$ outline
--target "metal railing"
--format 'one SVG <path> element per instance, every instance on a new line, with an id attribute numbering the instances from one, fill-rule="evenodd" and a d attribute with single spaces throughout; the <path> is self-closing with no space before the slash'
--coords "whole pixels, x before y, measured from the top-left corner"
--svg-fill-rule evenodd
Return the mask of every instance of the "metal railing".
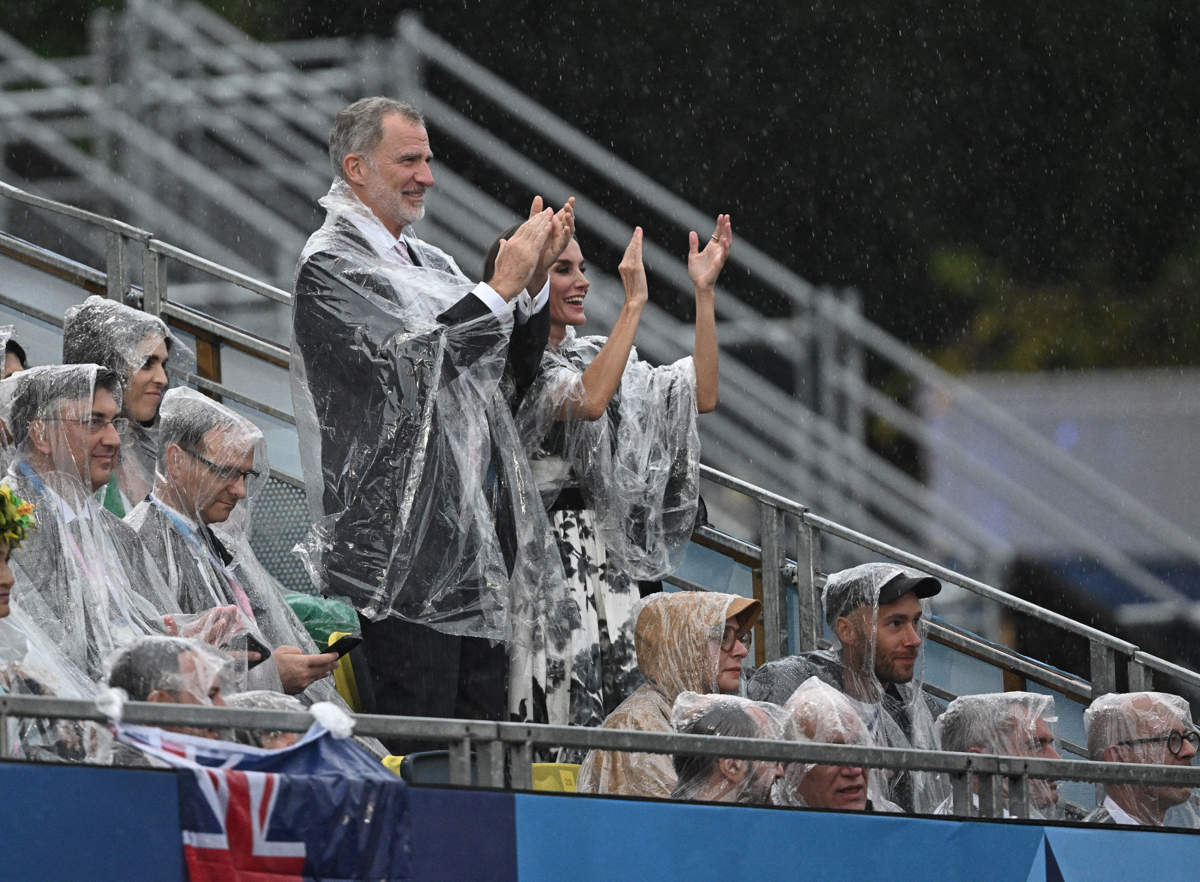
<path id="1" fill-rule="evenodd" d="M 1102 762 L 863 746 L 532 724 L 355 714 L 354 735 L 447 744 L 451 785 L 532 790 L 531 765 L 539 748 L 556 748 L 732 758 L 783 763 L 805 763 L 941 773 L 950 778 L 955 816 L 1001 818 L 1006 807 L 1012 818 L 1029 818 L 1028 782 L 1035 780 L 1200 787 L 1200 767 Z M 305 732 L 313 724 L 307 713 L 164 703 L 126 702 L 120 719 L 127 724 Z M 109 717 L 90 700 L 34 696 L 0 695 L 0 755 L 10 756 L 9 718 L 62 719 L 110 723 Z M 973 805 L 972 792 L 978 792 L 979 807 Z"/>

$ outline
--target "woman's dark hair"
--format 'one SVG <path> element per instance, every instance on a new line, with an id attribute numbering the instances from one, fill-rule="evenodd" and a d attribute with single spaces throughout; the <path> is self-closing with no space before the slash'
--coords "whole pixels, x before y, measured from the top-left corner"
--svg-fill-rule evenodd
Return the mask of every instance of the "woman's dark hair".
<path id="1" fill-rule="evenodd" d="M 17 341 L 10 338 L 6 343 L 4 352 L 13 354 L 17 357 L 22 369 L 27 369 L 28 365 L 26 352 L 23 348 Z"/>
<path id="2" fill-rule="evenodd" d="M 754 721 L 744 708 L 718 702 L 679 730 L 679 734 L 702 735 L 716 735 L 730 737 L 755 738 L 762 737 Z M 679 783 L 690 783 L 700 781 L 710 773 L 718 758 L 711 756 L 694 756 L 674 755 L 673 762 Z"/>

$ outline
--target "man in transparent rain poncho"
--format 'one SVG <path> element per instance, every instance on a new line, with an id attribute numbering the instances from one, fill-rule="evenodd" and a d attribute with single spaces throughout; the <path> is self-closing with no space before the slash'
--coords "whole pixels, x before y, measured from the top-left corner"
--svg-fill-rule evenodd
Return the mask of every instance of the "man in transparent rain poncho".
<path id="1" fill-rule="evenodd" d="M 1191 766 L 1200 744 L 1200 736 L 1192 722 L 1189 703 L 1178 695 L 1155 692 L 1135 692 L 1123 694 L 1106 694 L 1094 700 L 1083 715 L 1089 756 L 1095 761 Z M 1177 826 L 1195 828 L 1200 825 L 1191 804 L 1192 790 L 1185 786 L 1125 784 L 1104 784 L 1104 799 L 1084 820 L 1091 823 L 1148 826 Z"/>
<path id="2" fill-rule="evenodd" d="M 923 600 L 941 591 L 939 582 L 926 574 L 891 563 L 869 563 L 829 575 L 821 597 L 825 617 L 836 639 L 833 649 L 808 652 L 767 663 L 756 671 L 747 688 L 750 698 L 781 704 L 808 678 L 815 675 L 850 698 L 876 743 L 886 747 L 937 749 L 934 721 L 938 706 L 922 691 L 919 664 L 925 624 Z M 936 776 L 928 773 L 903 771 L 892 774 L 886 796 L 907 811 L 931 812 L 949 792 Z"/>
<path id="3" fill-rule="evenodd" d="M 634 611 L 636 653 L 639 670 L 646 681 L 607 717 L 602 728 L 670 733 L 673 704 L 683 692 L 738 694 L 742 686 L 742 660 L 746 657 L 748 636 L 762 609 L 757 600 L 713 592 L 656 593 L 639 602 Z M 578 779 L 578 792 L 669 798 L 678 781 L 671 755 L 592 750 L 586 755 Z"/>
<path id="4" fill-rule="evenodd" d="M 571 203 L 555 215 L 536 198 L 528 220 L 503 245 L 492 278 L 477 285 L 468 280 L 449 255 L 413 236 L 411 226 L 423 216 L 425 194 L 434 183 L 428 134 L 417 109 L 389 98 L 360 99 L 338 113 L 329 140 L 335 182 L 321 202 L 327 219 L 304 246 L 294 288 L 292 383 L 304 471 L 314 526 L 307 548 L 315 580 L 326 593 L 349 597 L 360 613 L 378 712 L 495 719 L 506 717 L 507 644 L 543 616 L 556 616 L 566 591 L 558 556 L 514 425 L 502 378 L 527 386 L 537 369 L 548 330 L 545 312 L 547 271 L 574 229 Z"/>
<path id="5" fill-rule="evenodd" d="M 1054 747 L 1055 736 L 1051 727 L 1057 720 L 1053 696 L 1026 692 L 1009 692 L 960 696 L 952 701 L 936 721 L 941 747 L 945 751 L 969 752 L 1050 759 L 1062 758 Z M 1035 818 L 1063 818 L 1056 780 L 1029 779 L 1027 793 L 1028 816 Z M 1008 780 L 1002 782 L 1002 816 L 1010 818 Z M 934 814 L 954 814 L 953 797 L 948 797 L 934 810 Z M 972 779 L 972 798 L 977 814 L 979 806 L 978 780 Z M 1076 806 L 1069 806 L 1070 819 L 1078 820 L 1083 816 Z"/>
<path id="6" fill-rule="evenodd" d="M 778 762 L 716 757 L 708 755 L 676 755 L 673 760 L 677 781 L 670 797 L 681 800 L 725 802 L 768 805 L 772 786 L 784 771 Z M 772 704 L 756 702 L 735 695 L 705 695 L 685 691 L 676 699 L 671 716 L 671 727 L 679 734 L 779 740 L 783 731 L 781 708 Z"/>
<path id="7" fill-rule="evenodd" d="M 113 372 L 93 364 L 33 368 L 0 382 L 0 414 L 13 436 L 16 451 L 5 481 L 38 511 L 39 527 L 12 557 L 17 582 L 14 596 L 20 608 L 40 626 L 71 662 L 93 679 L 100 679 L 103 658 L 136 636 L 164 632 L 162 614 L 142 593 L 166 590 L 133 531 L 99 504 L 94 493 L 107 485 L 119 455 L 122 424 L 119 379 Z"/>
<path id="8" fill-rule="evenodd" d="M 853 811 L 899 812 L 900 808 L 886 798 L 887 772 L 850 765 L 828 765 L 797 762 L 785 765 L 782 776 L 773 789 L 772 803 L 777 805 Z M 783 738 L 790 741 L 863 746 L 877 746 L 851 701 L 839 691 L 813 676 L 794 691 L 784 707 L 785 719 Z"/>
<path id="9" fill-rule="evenodd" d="M 104 494 L 104 506 L 119 517 L 123 517 L 148 494 L 153 483 L 157 449 L 157 425 L 160 407 L 168 385 L 167 365 L 170 358 L 185 362 L 185 372 L 192 355 L 179 344 L 161 319 L 116 301 L 93 295 L 82 304 L 70 307 L 65 313 L 62 352 L 64 364 L 99 364 L 115 372 L 119 377 L 121 388 L 122 416 L 128 420 L 122 432 L 120 455 Z"/>
<path id="10" fill-rule="evenodd" d="M 157 475 L 152 493 L 126 517 L 164 576 L 170 592 L 156 602 L 159 608 L 193 615 L 233 606 L 253 640 L 235 638 L 235 644 L 271 654 L 250 672 L 251 685 L 297 694 L 322 681 L 338 662 L 336 653 L 320 653 L 285 601 L 280 587 L 255 558 L 248 537 L 253 499 L 265 485 L 269 470 L 264 434 L 246 418 L 192 389 L 180 388 L 167 392 L 161 410 Z M 329 700 L 332 686 L 325 680 L 310 697 L 314 700 Z"/>

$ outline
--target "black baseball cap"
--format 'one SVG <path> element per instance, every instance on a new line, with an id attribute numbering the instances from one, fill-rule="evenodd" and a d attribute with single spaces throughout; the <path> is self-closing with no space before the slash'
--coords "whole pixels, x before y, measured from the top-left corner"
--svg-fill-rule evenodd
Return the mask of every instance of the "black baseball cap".
<path id="1" fill-rule="evenodd" d="M 824 599 L 827 623 L 832 627 L 837 618 L 846 615 L 861 606 L 874 602 L 873 586 L 878 571 L 870 565 L 863 565 L 861 573 L 832 586 L 827 586 Z M 901 570 L 878 589 L 878 604 L 882 606 L 894 602 L 909 592 L 922 599 L 937 595 L 942 587 L 940 582 L 931 576 L 913 571 Z M 876 565 L 891 568 L 888 564 Z"/>

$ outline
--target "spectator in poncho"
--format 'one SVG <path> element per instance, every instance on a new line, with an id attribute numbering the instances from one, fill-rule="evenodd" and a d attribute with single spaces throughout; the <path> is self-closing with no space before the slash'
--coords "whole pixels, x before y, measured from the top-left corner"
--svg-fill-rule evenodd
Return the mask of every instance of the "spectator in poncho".
<path id="1" fill-rule="evenodd" d="M 761 613 L 759 601 L 727 594 L 703 592 L 680 592 L 652 594 L 635 608 L 635 641 L 638 665 L 645 682 L 614 710 L 603 723 L 603 728 L 671 733 L 671 711 L 677 697 L 684 692 L 739 694 L 742 683 L 742 660 L 747 654 L 748 634 Z M 678 781 L 671 755 L 594 750 L 586 755 L 577 781 L 580 792 L 669 798 Z"/>
<path id="2" fill-rule="evenodd" d="M 285 601 L 280 587 L 256 559 L 249 542 L 250 510 L 256 494 L 264 487 L 269 469 L 263 433 L 246 418 L 194 390 L 183 388 L 167 392 L 162 408 L 157 479 L 152 492 L 126 518 L 170 585 L 170 596 L 158 599 L 158 607 L 194 614 L 233 605 L 250 626 L 248 630 L 271 651 L 270 661 L 253 671 L 252 682 L 298 694 L 327 675 L 337 663 L 337 654 L 319 652 Z M 320 698 L 328 698 L 328 682 Z M 272 667 L 278 682 L 270 678 Z"/>
<path id="3" fill-rule="evenodd" d="M 940 592 L 941 583 L 926 574 L 893 564 L 868 563 L 829 575 L 821 596 L 825 617 L 836 638 L 833 649 L 808 652 L 766 663 L 755 672 L 747 688 L 750 698 L 783 704 L 804 681 L 814 675 L 845 694 L 851 701 L 876 743 L 885 747 L 937 749 L 934 721 L 939 708 L 922 690 L 920 649 L 926 626 L 924 600 Z M 947 795 L 947 787 L 933 773 L 902 771 L 892 774 L 885 796 L 908 811 L 932 812 Z"/>
<path id="4" fill-rule="evenodd" d="M 294 288 L 292 386 L 313 530 L 306 545 L 309 564 L 323 592 L 350 598 L 359 611 L 378 712 L 401 714 L 500 719 L 506 715 L 507 649 L 524 623 L 560 614 L 555 600 L 566 593 L 561 567 L 511 415 L 502 377 L 527 386 L 538 365 L 547 334 L 545 276 L 574 229 L 570 204 L 555 215 L 535 198 L 529 219 L 507 240 L 490 279 L 474 285 L 449 255 L 412 234 L 434 181 L 429 138 L 420 112 L 406 103 L 379 97 L 359 100 L 340 111 L 329 136 L 335 181 L 321 203 L 327 219 L 303 247 Z"/>
<path id="5" fill-rule="evenodd" d="M 640 360 L 632 344 L 649 295 L 639 227 L 635 231 L 619 267 L 625 293 L 624 305 L 608 336 L 578 336 L 590 287 L 579 242 L 573 238 L 550 271 L 550 336 L 537 379 L 522 402 L 518 422 L 543 498 L 547 504 L 571 592 L 571 617 L 546 621 L 533 653 L 512 668 L 509 709 L 514 719 L 595 726 L 639 683 L 633 656 L 633 605 L 640 597 L 639 583 L 656 581 L 676 568 L 696 520 L 700 450 L 697 415 L 713 410 L 717 404 L 718 360 L 714 320 L 714 286 L 733 242 L 729 216 L 721 215 L 709 241 L 701 251 L 696 233 L 691 233 L 688 271 L 695 288 L 696 316 L 694 354 L 658 368 Z"/>
<path id="6" fill-rule="evenodd" d="M 168 386 L 167 366 L 170 358 L 190 360 L 190 355 L 159 318 L 116 301 L 93 295 L 82 304 L 71 307 L 65 312 L 62 355 L 64 364 L 99 364 L 117 373 L 121 388 L 122 415 L 127 421 L 122 432 L 120 455 L 105 491 L 104 506 L 121 518 L 147 496 L 153 483 L 157 451 L 157 426 L 160 406 Z"/>
<path id="7" fill-rule="evenodd" d="M 773 783 L 784 773 L 781 764 L 774 761 L 752 760 L 705 755 L 676 755 L 673 760 L 677 781 L 671 795 L 673 799 L 767 805 Z M 735 695 L 704 695 L 685 691 L 676 699 L 671 716 L 672 728 L 679 734 L 779 740 L 783 731 L 783 712 L 778 706 L 756 702 Z"/>
<path id="8" fill-rule="evenodd" d="M 163 619 L 141 591 L 166 590 L 133 531 L 99 504 L 94 494 L 109 482 L 121 446 L 120 432 L 123 428 L 119 379 L 112 371 L 94 364 L 31 368 L 0 383 L 0 400 L 6 403 L 1 417 L 13 435 L 16 453 L 5 482 L 38 510 L 39 527 L 13 555 L 16 603 L 45 631 L 68 659 L 94 680 L 102 677 L 102 661 L 108 654 L 134 637 L 163 632 Z"/>

